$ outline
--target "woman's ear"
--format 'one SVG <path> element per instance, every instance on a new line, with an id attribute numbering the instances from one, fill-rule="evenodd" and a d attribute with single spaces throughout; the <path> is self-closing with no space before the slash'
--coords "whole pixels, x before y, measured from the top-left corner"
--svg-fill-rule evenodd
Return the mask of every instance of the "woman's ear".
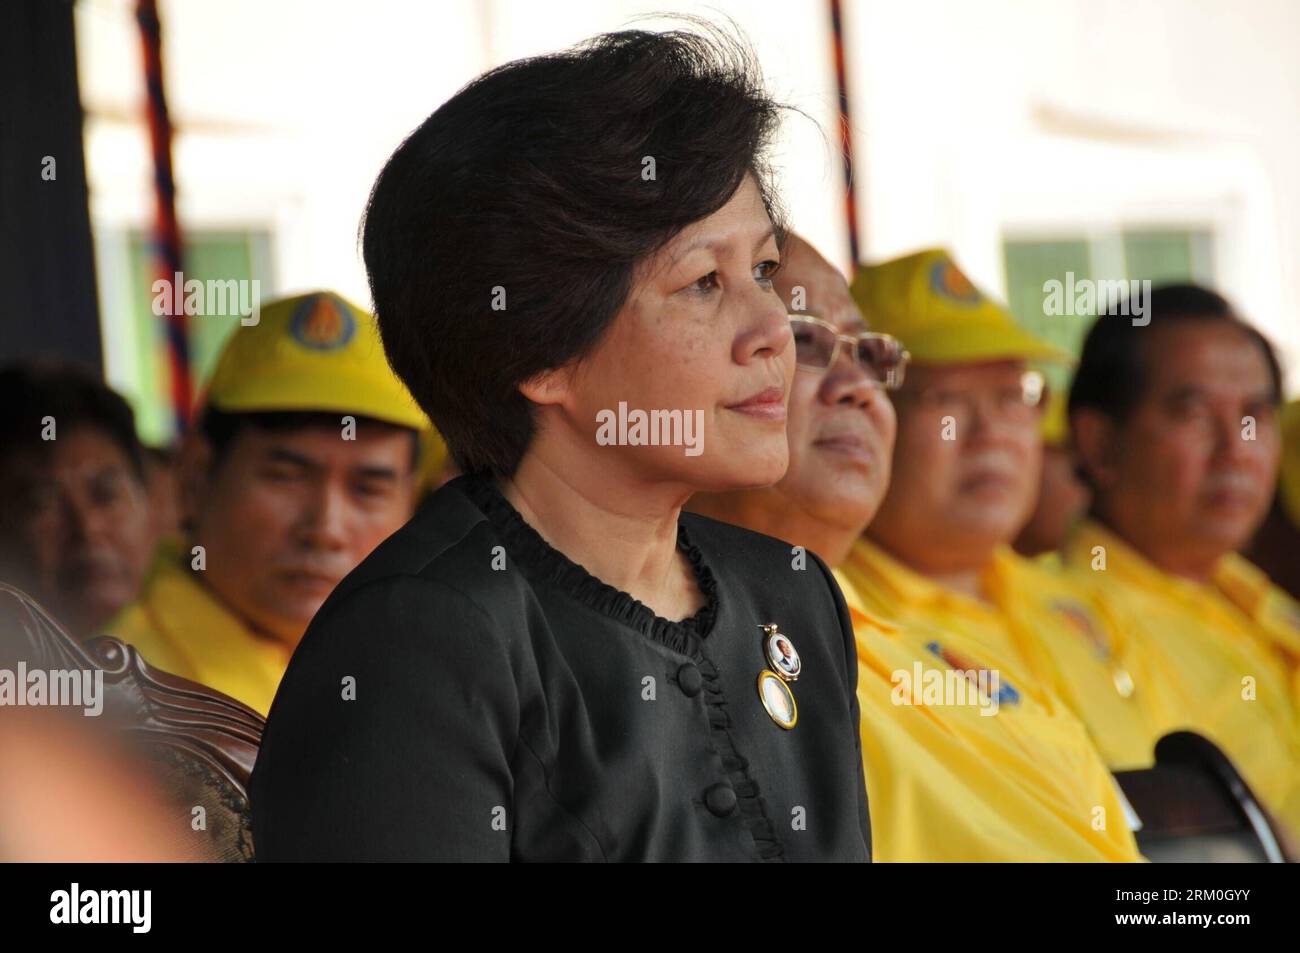
<path id="1" fill-rule="evenodd" d="M 1077 459 L 1097 489 L 1107 489 L 1114 485 L 1118 475 L 1116 463 L 1120 452 L 1118 430 L 1114 422 L 1102 412 L 1087 408 L 1080 408 L 1070 416 L 1070 434 Z"/>
<path id="2" fill-rule="evenodd" d="M 519 384 L 519 392 L 532 403 L 539 405 L 555 405 L 565 403 L 572 390 L 574 370 L 573 364 L 542 371 Z"/>

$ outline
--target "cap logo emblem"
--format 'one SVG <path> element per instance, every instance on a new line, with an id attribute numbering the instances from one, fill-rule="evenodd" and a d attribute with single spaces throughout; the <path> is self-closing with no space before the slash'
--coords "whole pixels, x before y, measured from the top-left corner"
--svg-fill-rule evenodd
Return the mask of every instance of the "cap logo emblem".
<path id="1" fill-rule="evenodd" d="M 351 340 L 355 332 L 355 319 L 331 297 L 320 296 L 306 299 L 295 310 L 289 323 L 289 333 L 296 342 L 309 349 L 323 351 L 337 350 L 346 346 Z"/>
<path id="2" fill-rule="evenodd" d="M 946 258 L 933 262 L 930 273 L 930 285 L 933 292 L 943 297 L 965 304 L 977 304 L 983 299 L 981 293 L 951 261 Z"/>

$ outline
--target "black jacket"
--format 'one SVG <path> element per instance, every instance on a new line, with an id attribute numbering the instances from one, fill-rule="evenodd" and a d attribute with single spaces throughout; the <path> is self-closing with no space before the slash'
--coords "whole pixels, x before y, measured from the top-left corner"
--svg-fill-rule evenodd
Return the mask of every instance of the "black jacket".
<path id="1" fill-rule="evenodd" d="M 869 825 L 858 735 L 855 641 L 843 599 L 824 563 L 811 553 L 800 570 L 788 544 L 693 514 L 682 514 L 678 535 L 708 603 L 688 621 L 672 622 L 591 575 L 546 543 L 486 478 L 460 477 L 436 492 L 406 526 L 383 544 L 340 584 L 310 625 L 276 694 L 249 789 L 258 860 L 590 860 L 595 861 L 868 860 Z M 799 710 L 792 730 L 777 725 L 759 701 L 758 676 L 767 666 L 761 624 L 776 622 L 802 657 L 802 673 L 791 686 Z"/>

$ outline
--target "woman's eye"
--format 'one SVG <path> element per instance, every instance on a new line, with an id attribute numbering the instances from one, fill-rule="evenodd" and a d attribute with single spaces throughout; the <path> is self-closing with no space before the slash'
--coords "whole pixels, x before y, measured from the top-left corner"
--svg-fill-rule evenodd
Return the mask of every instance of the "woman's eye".
<path id="1" fill-rule="evenodd" d="M 718 272 L 715 270 L 700 278 L 692 285 L 692 289 L 697 292 L 704 294 L 710 293 L 718 288 Z"/>
<path id="2" fill-rule="evenodd" d="M 770 288 L 774 277 L 781 267 L 780 262 L 773 260 L 767 260 L 756 266 L 754 270 L 754 276 L 757 281 L 766 288 Z"/>

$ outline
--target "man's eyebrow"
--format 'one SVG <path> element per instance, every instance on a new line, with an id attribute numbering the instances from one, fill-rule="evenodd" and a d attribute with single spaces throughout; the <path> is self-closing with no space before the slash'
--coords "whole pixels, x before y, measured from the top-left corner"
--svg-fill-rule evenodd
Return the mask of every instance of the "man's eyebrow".
<path id="1" fill-rule="evenodd" d="M 310 469 L 320 469 L 321 465 L 318 461 L 302 453 L 283 447 L 272 447 L 267 452 L 266 457 L 273 462 L 284 462 Z"/>
<path id="2" fill-rule="evenodd" d="M 1164 399 L 1176 399 L 1191 396 L 1197 396 L 1207 392 L 1203 385 L 1197 382 L 1180 383 L 1169 390 L 1163 395 Z"/>
<path id="3" fill-rule="evenodd" d="M 353 472 L 357 476 L 364 479 L 373 479 L 396 480 L 398 475 L 396 468 L 383 465 L 362 464 L 355 468 Z"/>
<path id="4" fill-rule="evenodd" d="M 1188 398 L 1205 396 L 1210 393 L 1210 389 L 1197 382 L 1190 382 L 1178 386 L 1165 393 L 1162 399 L 1168 401 L 1174 401 Z M 1267 387 L 1260 390 L 1243 396 L 1243 401 L 1247 403 L 1273 402 L 1274 398 L 1271 389 Z"/>
<path id="5" fill-rule="evenodd" d="M 93 482 L 97 482 L 104 479 L 121 476 L 125 473 L 126 467 L 121 464 L 110 462 L 99 466 L 91 472 L 90 477 Z"/>

